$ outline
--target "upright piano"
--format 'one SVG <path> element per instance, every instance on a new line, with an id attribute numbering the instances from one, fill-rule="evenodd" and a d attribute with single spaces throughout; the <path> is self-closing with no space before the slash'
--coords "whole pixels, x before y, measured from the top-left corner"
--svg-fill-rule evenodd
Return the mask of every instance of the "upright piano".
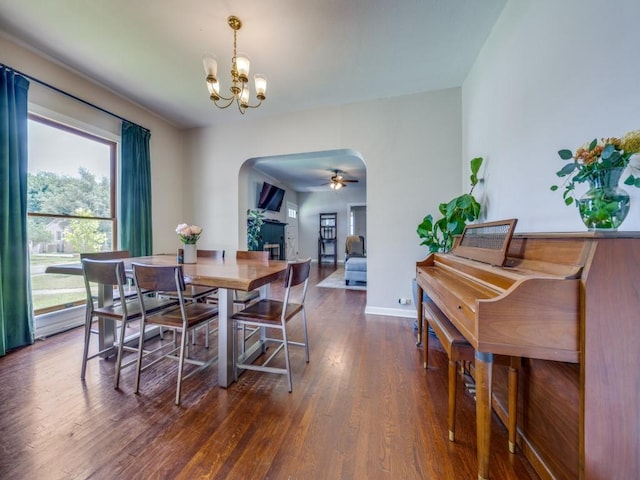
<path id="1" fill-rule="evenodd" d="M 495 262 L 475 253 L 476 246 L 483 250 L 482 239 L 470 237 L 467 245 L 457 244 L 451 253 L 433 253 L 416 265 L 418 292 L 418 343 L 422 340 L 424 291 L 475 349 L 475 363 L 478 470 L 478 478 L 488 479 L 492 406 L 504 404 L 499 396 L 504 393 L 500 375 L 494 376 L 493 354 L 523 357 L 524 363 L 520 376 L 518 415 L 518 445 L 542 478 L 576 479 L 640 478 L 640 244 L 640 232 L 517 233 L 507 242 L 503 260 Z M 504 222 L 490 222 L 485 232 Z"/>

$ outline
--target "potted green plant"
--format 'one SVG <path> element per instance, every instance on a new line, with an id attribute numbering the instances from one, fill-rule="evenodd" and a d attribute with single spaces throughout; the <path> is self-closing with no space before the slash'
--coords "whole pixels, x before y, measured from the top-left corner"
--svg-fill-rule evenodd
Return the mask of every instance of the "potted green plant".
<path id="1" fill-rule="evenodd" d="M 417 228 L 417 234 L 422 239 L 421 244 L 427 246 L 430 252 L 448 252 L 452 247 L 455 236 L 461 234 L 467 223 L 478 219 L 481 211 L 481 205 L 473 195 L 473 190 L 479 182 L 478 173 L 483 161 L 483 157 L 476 157 L 470 161 L 471 173 L 470 177 L 471 187 L 469 193 L 463 194 L 439 205 L 439 211 L 442 216 L 437 222 L 431 214 L 426 215 Z"/>
<path id="2" fill-rule="evenodd" d="M 256 209 L 252 210 L 247 210 L 247 240 L 248 250 L 258 250 L 261 238 L 261 228 L 264 222 L 264 213 L 259 210 Z"/>
<path id="3" fill-rule="evenodd" d="M 563 198 L 566 205 L 576 204 L 582 220 L 590 230 L 614 230 L 621 225 L 628 213 L 630 205 L 629 195 L 618 184 L 622 174 L 629 166 L 630 172 L 623 184 L 640 188 L 640 179 L 637 168 L 630 164 L 631 157 L 640 153 L 640 129 L 628 133 L 621 138 L 609 138 L 595 139 L 576 150 L 575 154 L 566 148 L 557 152 L 561 160 L 571 160 L 555 174 L 561 178 L 565 178 Z M 589 190 L 578 199 L 575 193 L 576 184 L 589 183 Z M 553 185 L 550 190 L 555 191 L 559 189 L 559 185 Z"/>
<path id="4" fill-rule="evenodd" d="M 455 236 L 461 234 L 467 223 L 478 219 L 481 211 L 481 205 L 473 195 L 473 190 L 479 182 L 478 173 L 483 162 L 483 157 L 476 157 L 470 161 L 471 174 L 470 179 L 471 187 L 469 193 L 458 196 L 449 201 L 439 205 L 439 211 L 442 217 L 436 222 L 431 214 L 426 215 L 417 228 L 417 234 L 422 239 L 421 244 L 428 247 L 430 253 L 437 252 L 448 252 L 452 247 Z M 412 281 L 412 287 L 414 304 L 417 304 L 417 283 L 415 277 Z M 417 322 L 414 322 L 414 331 L 418 329 Z M 433 332 L 429 326 L 429 333 Z"/>

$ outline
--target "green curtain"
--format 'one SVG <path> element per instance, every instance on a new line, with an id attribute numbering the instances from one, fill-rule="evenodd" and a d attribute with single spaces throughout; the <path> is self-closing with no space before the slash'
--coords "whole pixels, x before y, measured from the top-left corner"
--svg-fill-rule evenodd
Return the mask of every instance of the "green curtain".
<path id="1" fill-rule="evenodd" d="M 131 256 L 140 256 L 151 255 L 153 251 L 152 238 L 151 172 L 150 165 L 149 131 L 139 126 L 123 120 L 121 136 L 121 158 L 122 164 L 120 186 L 120 249 L 130 250 Z"/>
<path id="2" fill-rule="evenodd" d="M 27 138 L 28 122 L 28 95 L 29 83 L 27 79 L 2 65 L 0 75 L 0 356 L 5 355 L 10 349 L 34 343 L 34 327 L 30 283 L 27 229 L 27 194 L 28 148 Z"/>

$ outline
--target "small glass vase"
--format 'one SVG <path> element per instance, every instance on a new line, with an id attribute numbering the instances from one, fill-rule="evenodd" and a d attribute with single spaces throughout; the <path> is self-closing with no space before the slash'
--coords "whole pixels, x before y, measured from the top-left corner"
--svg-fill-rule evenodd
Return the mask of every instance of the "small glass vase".
<path id="1" fill-rule="evenodd" d="M 589 230 L 602 230 L 615 231 L 623 222 L 629 212 L 630 198 L 627 192 L 618 186 L 619 180 L 626 167 L 618 167 L 600 170 L 594 178 L 589 180 L 590 189 L 576 202 L 583 222 Z"/>
<path id="2" fill-rule="evenodd" d="M 188 264 L 192 264 L 197 262 L 197 245 L 195 244 L 184 244 L 184 256 L 183 263 Z"/>

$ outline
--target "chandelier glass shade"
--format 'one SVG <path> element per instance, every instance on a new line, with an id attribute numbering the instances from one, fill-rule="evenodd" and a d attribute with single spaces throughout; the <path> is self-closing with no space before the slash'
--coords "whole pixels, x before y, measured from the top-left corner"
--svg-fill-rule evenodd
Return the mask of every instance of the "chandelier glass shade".
<path id="1" fill-rule="evenodd" d="M 218 108 L 225 109 L 235 102 L 241 114 L 244 114 L 247 108 L 258 108 L 265 99 L 265 95 L 267 84 L 266 76 L 259 74 L 254 75 L 255 90 L 258 103 L 253 105 L 249 105 L 250 97 L 250 91 L 248 81 L 250 66 L 250 60 L 246 55 L 237 53 L 237 31 L 242 27 L 242 22 L 236 16 L 229 16 L 228 23 L 233 31 L 233 52 L 231 70 L 231 79 L 230 96 L 226 97 L 220 94 L 220 85 L 217 74 L 217 60 L 212 56 L 206 56 L 203 60 L 203 64 L 206 75 L 206 82 L 209 93 L 211 99 Z"/>

